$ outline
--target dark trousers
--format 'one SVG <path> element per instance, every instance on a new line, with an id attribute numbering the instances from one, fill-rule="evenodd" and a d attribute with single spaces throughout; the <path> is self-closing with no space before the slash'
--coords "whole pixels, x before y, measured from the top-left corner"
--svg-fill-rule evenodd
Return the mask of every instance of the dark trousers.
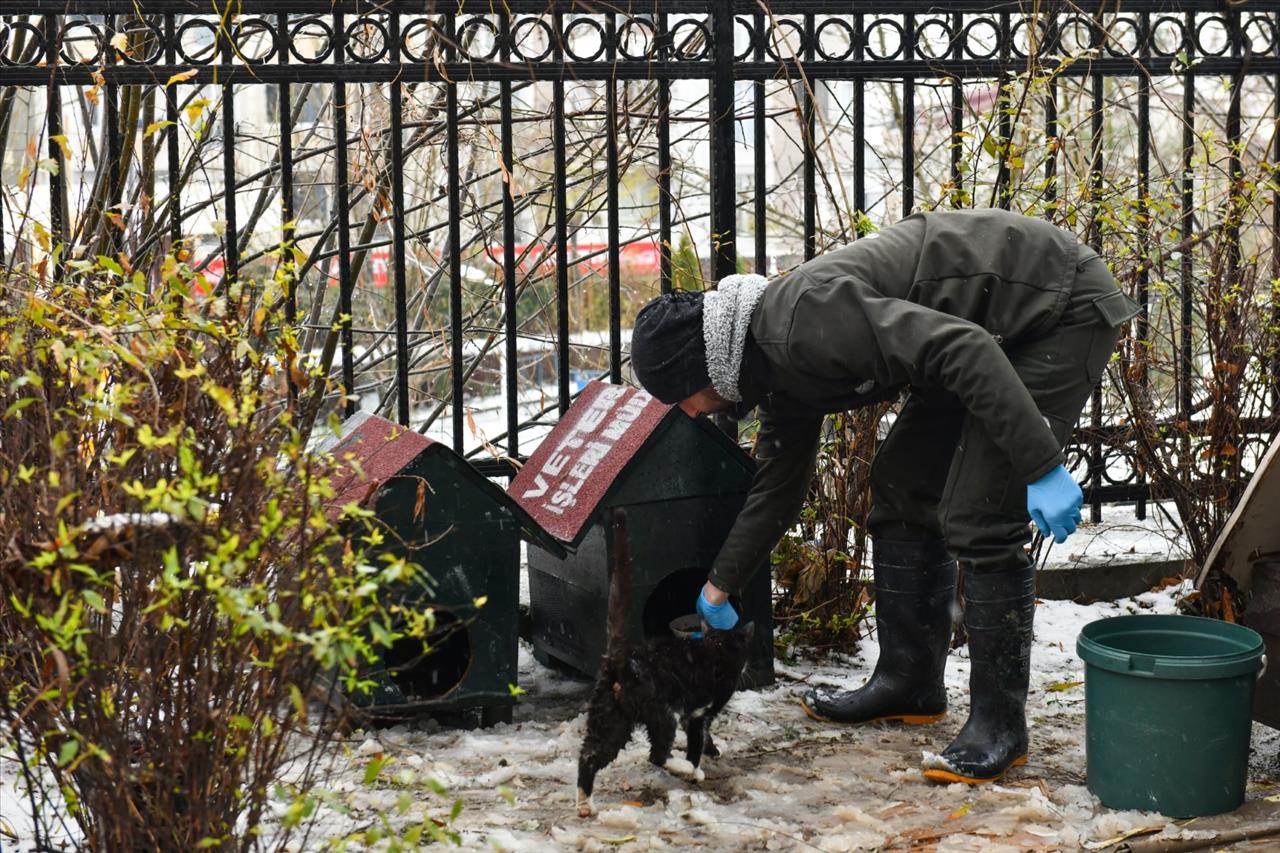
<path id="1" fill-rule="evenodd" d="M 1026 502 L 1026 484 L 1014 476 L 1006 450 L 993 442 L 982 425 L 950 395 L 913 390 L 873 460 L 871 475 L 873 506 L 867 525 L 875 537 L 912 540 L 944 538 L 963 568 L 980 571 L 999 570 L 1027 563 L 1022 551 L 1031 538 Z M 1060 443 L 1064 445 L 1112 354 L 1120 333 L 1116 310 L 1102 311 L 1096 300 L 1117 293 L 1117 285 L 1102 261 L 1093 256 L 1079 264 L 1073 295 L 1058 325 L 1044 336 L 1009 349 L 1006 354 Z M 1115 298 L 1105 304 L 1114 310 Z"/>

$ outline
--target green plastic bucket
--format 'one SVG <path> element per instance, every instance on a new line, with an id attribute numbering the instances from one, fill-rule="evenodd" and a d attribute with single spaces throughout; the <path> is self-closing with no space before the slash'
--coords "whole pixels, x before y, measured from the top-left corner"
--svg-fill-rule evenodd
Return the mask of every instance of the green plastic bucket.
<path id="1" fill-rule="evenodd" d="M 1264 664 L 1264 642 L 1258 633 L 1244 626 L 1198 617 L 1169 615 L 1137 615 L 1106 618 L 1084 626 L 1077 640 L 1077 652 L 1085 664 L 1087 765 L 1088 787 L 1108 808 L 1152 810 L 1173 817 L 1205 816 L 1231 811 L 1243 803 L 1251 729 L 1251 711 L 1255 682 Z"/>

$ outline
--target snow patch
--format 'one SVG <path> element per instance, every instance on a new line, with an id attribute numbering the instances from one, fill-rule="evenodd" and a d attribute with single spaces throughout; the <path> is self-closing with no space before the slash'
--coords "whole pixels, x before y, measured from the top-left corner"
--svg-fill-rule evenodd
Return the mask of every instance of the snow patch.
<path id="1" fill-rule="evenodd" d="M 427 819 L 447 821 L 455 798 L 465 805 L 455 825 L 465 849 L 532 850 L 687 850 L 794 849 L 855 850 L 935 846 L 941 850 L 1076 849 L 1140 828 L 1163 829 L 1172 823 L 1157 814 L 1108 811 L 1085 788 L 1083 665 L 1075 655 L 1075 637 L 1089 621 L 1123 613 L 1172 613 L 1191 586 L 1183 584 L 1122 600 L 1088 605 L 1043 600 L 1036 609 L 1029 715 L 1033 738 L 1028 765 L 1014 770 L 1001 784 L 980 787 L 929 784 L 921 774 L 921 756 L 939 756 L 964 723 L 968 713 L 968 659 L 966 650 L 953 651 L 947 661 L 948 716 L 934 725 L 912 727 L 889 724 L 847 727 L 810 721 L 797 700 L 813 684 L 856 688 L 870 675 L 878 652 L 873 639 L 855 654 L 812 660 L 798 656 L 776 666 L 780 681 L 768 688 L 736 694 L 711 727 L 724 756 L 703 763 L 704 780 L 696 787 L 651 764 L 642 729 L 596 779 L 594 819 L 578 818 L 574 784 L 591 682 L 567 678 L 539 665 L 522 642 L 519 660 L 522 695 L 512 724 L 476 731 L 455 731 L 424 723 L 350 734 L 326 755 L 325 802 L 313 818 L 311 842 L 317 848 L 384 818 L 394 829 Z M 31 835 L 11 747 L 0 742 L 0 812 L 24 839 Z M 1279 776 L 1280 734 L 1257 728 L 1251 776 L 1260 783 Z M 370 756 L 381 753 L 391 763 L 375 785 L 365 785 L 362 778 Z M 408 814 L 398 814 L 398 803 L 407 791 L 414 799 Z M 444 796 L 432 792 L 430 780 L 446 787 Z M 678 758 L 672 763 L 687 773 L 692 767 Z M 1257 785 L 1250 796 L 1266 796 Z"/>

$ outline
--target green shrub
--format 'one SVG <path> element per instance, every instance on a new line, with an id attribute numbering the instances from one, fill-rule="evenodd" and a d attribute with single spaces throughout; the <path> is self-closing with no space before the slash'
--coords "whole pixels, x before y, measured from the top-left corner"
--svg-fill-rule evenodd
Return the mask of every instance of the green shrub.
<path id="1" fill-rule="evenodd" d="M 287 384 L 317 382 L 296 369 L 294 336 L 277 318 L 285 276 L 259 287 L 236 283 L 214 298 L 193 298 L 190 271 L 167 257 L 148 274 L 106 256 L 94 262 L 69 262 L 63 278 L 51 282 L 37 272 L 10 271 L 0 286 L 0 712 L 21 750 L 29 785 L 52 792 L 58 807 L 37 816 L 37 834 L 65 821 L 90 849 L 105 851 L 279 848 L 316 808 L 309 795 L 323 734 L 334 721 L 330 691 L 360 687 L 359 673 L 382 645 L 426 628 L 423 619 L 404 619 L 378 597 L 384 584 L 406 579 L 416 568 L 392 557 L 366 563 L 363 550 L 380 539 L 372 528 L 354 542 L 340 533 L 328 475 L 334 463 L 306 452 L 308 418 L 299 415 Z M 286 775 L 295 794 L 283 795 L 276 782 Z M 269 799 L 287 796 L 273 817 Z"/>

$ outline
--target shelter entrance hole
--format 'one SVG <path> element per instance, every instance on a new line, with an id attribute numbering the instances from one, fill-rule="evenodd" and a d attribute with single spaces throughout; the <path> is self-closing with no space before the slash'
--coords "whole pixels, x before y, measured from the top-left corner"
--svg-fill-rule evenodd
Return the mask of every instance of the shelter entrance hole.
<path id="1" fill-rule="evenodd" d="M 441 698 L 449 694 L 461 684 L 469 672 L 473 657 L 472 639 L 467 624 L 450 611 L 435 608 L 435 628 L 427 638 L 427 650 L 420 639 L 409 638 L 396 641 L 382 656 L 383 663 L 390 678 L 408 699 L 418 701 Z"/>
<path id="2" fill-rule="evenodd" d="M 670 624 L 673 619 L 693 613 L 697 597 L 707 577 L 707 569 L 698 567 L 690 567 L 677 570 L 667 575 L 656 585 L 646 601 L 642 613 L 642 626 L 645 637 L 671 636 Z"/>

